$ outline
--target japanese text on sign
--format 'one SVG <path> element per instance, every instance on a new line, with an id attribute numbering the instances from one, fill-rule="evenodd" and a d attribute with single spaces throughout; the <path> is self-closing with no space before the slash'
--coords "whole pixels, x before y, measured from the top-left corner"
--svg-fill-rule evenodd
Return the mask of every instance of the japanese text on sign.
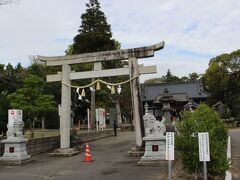
<path id="1" fill-rule="evenodd" d="M 209 136 L 208 132 L 200 132 L 202 133 L 198 133 L 198 137 L 199 151 L 199 161 L 210 161 L 210 157 L 209 144 Z"/>
<path id="2" fill-rule="evenodd" d="M 166 160 L 174 160 L 174 132 L 167 132 L 166 135 Z"/>

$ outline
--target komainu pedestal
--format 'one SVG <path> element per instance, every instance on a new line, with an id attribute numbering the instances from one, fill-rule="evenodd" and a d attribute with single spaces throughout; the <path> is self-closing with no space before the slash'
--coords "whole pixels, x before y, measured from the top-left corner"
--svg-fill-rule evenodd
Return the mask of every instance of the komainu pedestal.
<path id="1" fill-rule="evenodd" d="M 4 153 L 2 157 L 0 157 L 0 162 L 1 164 L 10 165 L 19 165 L 23 164 L 27 162 L 32 158 L 30 157 L 32 156 L 28 155 L 26 148 L 26 143 L 29 141 L 25 139 L 11 138 L 9 139 L 4 140 L 1 142 L 5 144 L 5 148 Z"/>
<path id="2" fill-rule="evenodd" d="M 144 142 L 145 140 L 145 151 L 144 156 L 141 157 L 141 161 L 146 161 L 165 160 L 166 148 L 166 137 L 164 136 L 148 136 L 143 138 Z"/>

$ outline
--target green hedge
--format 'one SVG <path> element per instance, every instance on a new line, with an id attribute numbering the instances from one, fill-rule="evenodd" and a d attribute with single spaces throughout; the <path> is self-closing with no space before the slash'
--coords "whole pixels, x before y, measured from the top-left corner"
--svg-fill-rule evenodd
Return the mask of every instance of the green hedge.
<path id="1" fill-rule="evenodd" d="M 208 171 L 208 176 L 219 176 L 224 175 L 225 171 L 229 169 L 229 164 L 226 156 L 227 136 L 228 138 L 227 130 L 224 124 L 220 119 L 217 113 L 212 109 L 205 104 L 201 104 L 194 112 L 184 111 L 182 115 L 182 121 L 177 124 L 176 147 L 180 151 L 184 167 L 191 173 L 202 173 L 203 169 L 203 163 L 199 161 L 198 142 L 198 132 L 209 132 L 210 150 L 210 162 L 207 163 Z"/>

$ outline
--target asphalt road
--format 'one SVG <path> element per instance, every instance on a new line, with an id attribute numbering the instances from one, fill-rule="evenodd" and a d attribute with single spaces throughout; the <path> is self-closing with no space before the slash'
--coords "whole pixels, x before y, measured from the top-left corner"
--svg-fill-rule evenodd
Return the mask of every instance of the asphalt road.
<path id="1" fill-rule="evenodd" d="M 232 174 L 233 180 L 240 180 L 240 128 L 235 128 L 237 129 L 231 129 L 230 128 L 229 133 L 231 137 L 232 159 L 232 165 L 230 169 L 230 170 Z"/>
<path id="2" fill-rule="evenodd" d="M 136 164 L 140 157 L 129 157 L 127 153 L 129 149 L 135 145 L 135 136 L 134 132 L 124 132 L 122 133 L 118 133 L 118 137 L 111 137 L 103 139 L 90 143 L 91 153 L 92 157 L 94 161 L 90 163 L 81 162 L 84 158 L 84 152 L 72 157 L 51 157 L 47 154 L 43 154 L 33 157 L 35 159 L 30 163 L 26 164 L 22 166 L 4 166 L 0 167 L 0 180 L 40 180 L 44 179 L 48 180 L 136 180 L 159 180 L 164 179 L 164 174 L 166 177 L 166 167 L 155 167 L 137 166 Z"/>

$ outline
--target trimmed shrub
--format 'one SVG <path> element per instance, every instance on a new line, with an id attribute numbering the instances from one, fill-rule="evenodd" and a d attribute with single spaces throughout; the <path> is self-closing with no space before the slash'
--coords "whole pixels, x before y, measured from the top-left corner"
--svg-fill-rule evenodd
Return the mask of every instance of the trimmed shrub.
<path id="1" fill-rule="evenodd" d="M 210 162 L 207 162 L 208 174 L 210 176 L 221 176 L 225 174 L 225 172 L 229 167 L 229 163 L 226 157 L 227 139 L 228 135 L 227 130 L 224 123 L 220 119 L 217 113 L 212 109 L 205 104 L 201 104 L 194 112 L 184 111 L 183 114 L 182 121 L 177 124 L 176 148 L 181 152 L 182 162 L 183 160 L 183 166 L 191 173 L 202 173 L 203 169 L 203 163 L 199 161 L 198 140 L 198 132 L 209 132 L 210 154 Z"/>

